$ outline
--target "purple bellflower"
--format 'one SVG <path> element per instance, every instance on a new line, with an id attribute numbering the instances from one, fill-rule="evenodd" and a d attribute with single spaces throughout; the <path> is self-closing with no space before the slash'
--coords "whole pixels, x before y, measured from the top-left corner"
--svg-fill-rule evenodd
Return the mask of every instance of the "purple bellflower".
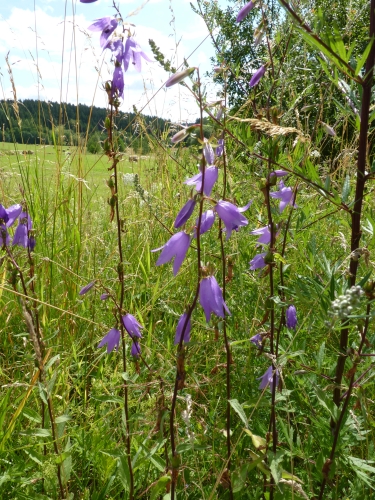
<path id="1" fill-rule="evenodd" d="M 137 72 L 141 72 L 141 58 L 142 58 L 149 62 L 153 62 L 142 50 L 140 46 L 133 37 L 128 37 L 125 44 L 125 49 L 123 58 L 124 68 L 126 73 L 129 67 L 129 63 L 132 62 Z"/>
<path id="2" fill-rule="evenodd" d="M 191 200 L 190 198 L 177 215 L 177 216 L 174 223 L 174 228 L 178 228 L 185 224 L 190 217 L 193 212 L 195 207 L 196 201 L 193 197 Z"/>
<path id="3" fill-rule="evenodd" d="M 281 214 L 285 208 L 288 205 L 292 206 L 296 209 L 296 205 L 293 203 L 294 199 L 294 194 L 293 190 L 289 187 L 285 187 L 284 182 L 280 179 L 279 186 L 279 191 L 270 193 L 270 196 L 275 199 L 279 199 L 280 200 L 280 204 L 279 209 Z"/>
<path id="4" fill-rule="evenodd" d="M 22 211 L 22 206 L 19 204 L 15 204 L 6 209 L 6 212 L 8 216 L 8 221 L 7 219 L 6 225 L 7 227 L 11 227 L 15 221 L 20 215 Z"/>
<path id="5" fill-rule="evenodd" d="M 250 262 L 250 270 L 262 269 L 263 268 L 266 266 L 265 257 L 267 254 L 267 252 L 263 252 L 256 255 L 255 256 Z"/>
<path id="6" fill-rule="evenodd" d="M 225 317 L 224 316 L 224 308 L 228 315 L 231 314 L 227 306 L 224 301 L 222 291 L 217 282 L 214 276 L 210 276 L 201 280 L 200 285 L 199 298 L 200 296 L 200 303 L 204 311 L 206 318 L 207 324 L 210 320 L 211 311 L 221 318 Z"/>
<path id="7" fill-rule="evenodd" d="M 295 330 L 297 325 L 297 316 L 296 309 L 294 305 L 291 305 L 287 308 L 286 313 L 286 324 L 287 328 Z"/>
<path id="8" fill-rule="evenodd" d="M 271 237 L 271 233 L 269 227 L 270 226 L 267 226 L 251 231 L 250 234 L 255 235 L 259 235 L 259 237 L 257 241 L 258 244 L 267 245 L 270 243 Z"/>
<path id="9" fill-rule="evenodd" d="M 215 220 L 215 215 L 214 211 L 210 209 L 203 213 L 202 213 L 200 229 L 200 233 L 201 235 L 210 230 Z M 196 222 L 196 229 L 198 226 L 199 219 L 197 217 Z M 196 231 L 195 229 L 194 237 L 196 238 Z"/>
<path id="10" fill-rule="evenodd" d="M 245 6 L 240 9 L 236 18 L 236 22 L 238 23 L 242 21 L 253 8 L 254 7 L 254 3 L 251 1 L 245 5 Z"/>
<path id="11" fill-rule="evenodd" d="M 132 339 L 135 338 L 142 338 L 142 335 L 140 331 L 143 327 L 138 322 L 134 316 L 129 313 L 123 316 L 122 317 L 122 321 L 125 328 Z"/>
<path id="12" fill-rule="evenodd" d="M 98 0 L 80 0 L 81 3 L 92 3 Z"/>
<path id="13" fill-rule="evenodd" d="M 104 48 L 110 35 L 114 32 L 118 24 L 117 19 L 110 17 L 104 17 L 96 20 L 93 24 L 88 27 L 89 30 L 97 32 L 97 31 L 101 31 L 100 44 L 101 47 Z M 84 2 L 87 3 L 89 2 Z"/>
<path id="14" fill-rule="evenodd" d="M 81 296 L 84 295 L 94 287 L 95 283 L 95 281 L 93 281 L 86 285 L 79 291 L 79 295 Z"/>
<path id="15" fill-rule="evenodd" d="M 185 314 L 182 314 L 178 322 L 178 323 L 175 336 L 174 343 L 176 345 L 180 343 L 182 332 L 185 325 L 186 320 L 187 316 L 187 313 L 183 313 Z M 183 341 L 184 343 L 188 343 L 190 341 L 191 323 L 190 317 L 189 316 L 184 333 Z"/>
<path id="16" fill-rule="evenodd" d="M 2 224 L 6 224 L 8 222 L 9 218 L 9 216 L 5 208 L 1 203 L 0 206 L 0 223 Z"/>
<path id="17" fill-rule="evenodd" d="M 262 390 L 266 389 L 269 384 L 271 392 L 272 392 L 273 388 L 273 369 L 272 365 L 271 365 L 264 374 L 264 375 L 256 379 L 261 381 L 259 386 L 259 390 Z M 279 380 L 279 373 L 277 369 L 276 371 L 276 387 L 278 386 Z"/>
<path id="18" fill-rule="evenodd" d="M 153 253 L 159 250 L 163 250 L 162 251 L 155 265 L 160 265 L 164 264 L 168 262 L 174 258 L 173 271 L 174 275 L 176 275 L 181 266 L 190 245 L 190 236 L 183 231 L 172 236 L 165 245 L 156 249 L 152 250 Z"/>
<path id="19" fill-rule="evenodd" d="M 247 206 L 240 209 L 231 203 L 226 201 L 221 200 L 215 205 L 215 210 L 218 215 L 223 222 L 225 226 L 227 235 L 226 238 L 228 240 L 233 230 L 237 230 L 239 227 L 244 226 L 248 224 L 248 220 L 242 215 L 242 211 L 244 211 L 249 207 Z"/>
<path id="20" fill-rule="evenodd" d="M 19 216 L 19 223 L 14 234 L 13 243 L 11 244 L 21 246 L 25 248 L 29 248 L 29 232 L 32 228 L 32 222 L 30 216 L 25 212 L 21 212 Z"/>
<path id="21" fill-rule="evenodd" d="M 133 343 L 132 341 L 131 351 L 131 355 L 136 359 L 138 359 L 140 356 L 141 352 L 141 348 L 139 342 L 135 341 Z"/>
<path id="22" fill-rule="evenodd" d="M 187 77 L 191 75 L 195 70 L 196 68 L 194 67 L 192 68 L 188 68 L 184 70 L 181 72 L 175 73 L 169 78 L 165 84 L 165 87 L 170 87 L 182 81 Z"/>
<path id="23" fill-rule="evenodd" d="M 274 170 L 276 171 L 272 171 L 269 175 L 270 178 L 274 176 L 278 177 L 277 178 L 285 176 L 289 174 L 289 172 L 282 170 Z"/>
<path id="24" fill-rule="evenodd" d="M 111 90 L 111 96 L 113 97 L 117 95 L 121 98 L 125 97 L 124 96 L 124 76 L 122 66 L 120 65 L 116 62 L 115 65 L 115 69 L 113 74 Z"/>
<path id="25" fill-rule="evenodd" d="M 209 143 L 206 138 L 204 141 L 203 152 L 204 157 L 208 166 L 212 166 L 214 163 L 214 152 L 212 147 L 210 143 Z"/>
<path id="26" fill-rule="evenodd" d="M 102 340 L 97 347 L 100 348 L 107 344 L 107 352 L 108 354 L 113 351 L 116 346 L 116 350 L 118 350 L 121 335 L 119 330 L 115 328 L 112 328 L 108 333 Z"/>
<path id="27" fill-rule="evenodd" d="M 219 139 L 218 141 L 218 145 L 215 152 L 218 157 L 222 156 L 222 155 L 224 151 L 224 139 Z"/>
<path id="28" fill-rule="evenodd" d="M 259 334 L 257 334 L 250 338 L 250 342 L 254 344 L 258 349 L 261 349 L 262 345 L 262 335 L 258 333 Z"/>
<path id="29" fill-rule="evenodd" d="M 107 293 L 103 293 L 100 297 L 101 300 L 106 300 L 108 299 L 110 295 Z"/>
<path id="30" fill-rule="evenodd" d="M 204 181 L 204 193 L 206 196 L 210 196 L 214 185 L 216 183 L 218 176 L 218 168 L 214 166 L 210 166 L 205 168 Z M 199 173 L 183 182 L 188 185 L 195 185 L 197 192 L 200 192 L 202 187 L 202 178 L 203 176 L 201 171 Z"/>
<path id="31" fill-rule="evenodd" d="M 259 82 L 265 73 L 266 69 L 266 67 L 267 66 L 263 65 L 254 73 L 250 81 L 249 86 L 252 87 L 256 86 Z"/>

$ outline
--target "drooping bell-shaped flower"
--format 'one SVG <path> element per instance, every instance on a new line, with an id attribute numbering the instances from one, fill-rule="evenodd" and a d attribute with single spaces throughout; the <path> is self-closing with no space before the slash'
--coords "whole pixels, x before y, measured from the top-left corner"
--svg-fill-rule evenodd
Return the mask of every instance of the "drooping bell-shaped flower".
<path id="1" fill-rule="evenodd" d="M 200 233 L 201 235 L 208 231 L 212 226 L 215 220 L 215 215 L 214 211 L 209 209 L 205 212 L 202 213 L 200 229 Z M 197 229 L 198 225 L 199 220 L 197 217 L 195 225 Z M 195 229 L 194 237 L 196 238 L 196 231 Z"/>
<path id="2" fill-rule="evenodd" d="M 222 156 L 222 155 L 224 151 L 224 139 L 219 139 L 218 141 L 218 145 L 215 152 L 217 156 L 218 157 Z"/>
<path id="3" fill-rule="evenodd" d="M 225 314 L 225 310 L 230 316 L 230 312 L 225 302 L 224 301 L 222 291 L 217 282 L 214 276 L 210 276 L 202 279 L 200 283 L 199 297 L 200 303 L 204 311 L 207 323 L 210 321 L 211 311 L 218 316 L 223 318 Z"/>
<path id="4" fill-rule="evenodd" d="M 194 67 L 192 68 L 188 68 L 182 71 L 177 73 L 177 72 L 172 75 L 167 81 L 165 84 L 165 87 L 170 87 L 182 81 L 187 77 L 191 75 L 195 70 L 196 68 Z"/>
<path id="5" fill-rule="evenodd" d="M 193 212 L 195 207 L 196 201 L 193 197 L 192 199 L 187 200 L 187 202 L 180 211 L 177 216 L 174 223 L 174 228 L 178 228 L 185 224 L 190 217 Z"/>
<path id="6" fill-rule="evenodd" d="M 261 377 L 257 378 L 257 380 L 261 380 L 259 387 L 259 390 L 263 390 L 267 388 L 268 384 L 270 387 L 271 393 L 273 389 L 273 369 L 272 364 L 267 370 Z M 279 380 L 279 373 L 277 369 L 276 371 L 276 387 L 278 386 Z"/>
<path id="7" fill-rule="evenodd" d="M 250 342 L 254 344 L 258 349 L 261 349 L 263 344 L 262 342 L 263 338 L 261 334 L 257 333 L 259 334 L 257 334 L 250 338 Z"/>
<path id="8" fill-rule="evenodd" d="M 133 64 L 137 72 L 141 72 L 141 60 L 142 58 L 149 62 L 153 62 L 142 50 L 140 46 L 136 40 L 132 37 L 128 37 L 126 41 L 123 59 L 125 73 L 128 70 L 130 62 Z"/>
<path id="9" fill-rule="evenodd" d="M 140 329 L 144 328 L 142 326 L 136 319 L 132 314 L 128 313 L 122 317 L 123 324 L 126 330 L 127 331 L 131 338 L 142 338 L 142 335 Z"/>
<path id="10" fill-rule="evenodd" d="M 102 346 L 107 345 L 107 353 L 108 353 L 112 352 L 115 347 L 117 351 L 118 350 L 120 339 L 121 334 L 119 330 L 115 328 L 112 328 L 102 340 L 99 344 L 98 348 L 104 347 Z"/>
<path id="11" fill-rule="evenodd" d="M 296 309 L 294 305 L 291 305 L 287 308 L 286 313 L 286 324 L 287 328 L 295 330 L 297 325 L 297 316 Z"/>
<path id="12" fill-rule="evenodd" d="M 174 257 L 173 270 L 175 276 L 181 266 L 190 245 L 191 240 L 189 235 L 183 231 L 172 236 L 165 245 L 156 249 L 152 250 L 152 253 L 161 250 L 162 251 L 155 265 L 161 265 L 171 261 Z"/>
<path id="13" fill-rule="evenodd" d="M 15 204 L 6 209 L 6 212 L 8 216 L 8 220 L 6 223 L 6 227 L 11 227 L 15 221 L 20 215 L 22 211 L 22 207 L 21 204 Z"/>
<path id="14" fill-rule="evenodd" d="M 79 295 L 81 296 L 84 295 L 94 287 L 96 282 L 94 281 L 86 285 L 79 291 Z"/>
<path id="15" fill-rule="evenodd" d="M 250 232 L 250 234 L 259 236 L 258 240 L 257 241 L 258 244 L 267 245 L 270 243 L 271 239 L 271 233 L 269 227 L 270 226 L 264 226 L 266 227 L 259 228 Z"/>
<path id="16" fill-rule="evenodd" d="M 24 248 L 28 248 L 29 244 L 29 232 L 32 228 L 32 222 L 30 216 L 25 212 L 21 212 L 19 216 L 19 223 L 14 234 L 13 240 L 12 244 L 24 247 Z"/>
<path id="17" fill-rule="evenodd" d="M 97 32 L 97 31 L 101 31 L 100 44 L 101 47 L 104 48 L 110 35 L 114 32 L 118 24 L 117 20 L 112 17 L 104 17 L 96 20 L 93 24 L 88 27 L 89 30 Z M 87 1 L 82 3 L 88 3 Z"/>
<path id="18" fill-rule="evenodd" d="M 204 173 L 204 182 L 203 191 L 206 196 L 210 196 L 214 185 L 216 183 L 218 176 L 218 168 L 214 166 L 210 166 L 205 168 Z M 197 192 L 200 192 L 202 188 L 202 179 L 203 175 L 201 171 L 199 173 L 183 182 L 188 185 L 195 185 Z"/>
<path id="19" fill-rule="evenodd" d="M 118 63 L 116 62 L 112 80 L 111 93 L 112 97 L 119 96 L 117 97 L 123 98 L 124 94 L 124 76 L 122 66 Z"/>
<path id="20" fill-rule="evenodd" d="M 213 149 L 211 145 L 206 138 L 205 140 L 204 138 L 203 154 L 206 161 L 207 166 L 211 166 L 214 164 L 214 160 L 215 158 Z"/>
<path id="21" fill-rule="evenodd" d="M 218 215 L 225 225 L 225 229 L 227 234 L 226 239 L 229 239 L 233 230 L 237 230 L 239 227 L 244 226 L 248 224 L 248 220 L 243 216 L 241 211 L 238 207 L 227 201 L 221 200 L 215 205 L 215 210 Z M 246 209 L 246 207 L 243 208 Z"/>
<path id="22" fill-rule="evenodd" d="M 191 323 L 190 316 L 188 320 L 187 319 L 187 313 L 183 313 L 185 314 L 182 314 L 178 322 L 178 323 L 175 336 L 174 343 L 176 345 L 180 343 L 181 337 L 184 328 L 184 326 L 185 328 L 184 332 L 183 341 L 184 343 L 188 343 L 190 341 Z M 185 326 L 186 322 L 186 328 Z"/>
<path id="23" fill-rule="evenodd" d="M 267 254 L 267 252 L 263 252 L 256 255 L 255 256 L 250 262 L 250 270 L 262 269 L 263 268 L 266 266 L 265 257 Z"/>
<path id="24" fill-rule="evenodd" d="M 275 199 L 279 199 L 280 200 L 280 204 L 279 209 L 281 214 L 285 208 L 287 205 L 294 206 L 292 207 L 296 208 L 296 206 L 294 202 L 294 194 L 293 190 L 289 187 L 284 186 L 284 181 L 280 180 L 279 185 L 279 191 L 274 192 L 270 193 L 270 196 Z"/>
<path id="25" fill-rule="evenodd" d="M 243 7 L 240 10 L 236 18 L 236 22 L 238 23 L 242 21 L 254 7 L 254 3 L 251 1 L 250 1 Z"/>
<path id="26" fill-rule="evenodd" d="M 250 81 L 249 86 L 252 87 L 256 86 L 259 82 L 265 73 L 266 71 L 266 65 L 263 65 L 254 73 Z"/>
<path id="27" fill-rule="evenodd" d="M 131 351 L 131 355 L 136 359 L 138 359 L 139 358 L 141 353 L 141 349 L 140 345 L 138 341 L 134 341 L 133 343 L 132 341 Z"/>

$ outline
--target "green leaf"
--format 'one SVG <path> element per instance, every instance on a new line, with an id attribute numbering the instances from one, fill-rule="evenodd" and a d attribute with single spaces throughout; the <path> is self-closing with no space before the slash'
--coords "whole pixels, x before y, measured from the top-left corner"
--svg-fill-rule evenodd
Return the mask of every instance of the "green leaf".
<path id="1" fill-rule="evenodd" d="M 250 436 L 254 447 L 258 450 L 260 449 L 258 448 L 262 448 L 262 450 L 259 450 L 263 453 L 265 453 L 265 451 L 267 443 L 265 439 L 252 433 L 249 429 L 244 429 L 245 433 L 246 433 Z"/>
<path id="2" fill-rule="evenodd" d="M 29 408 L 24 408 L 22 412 L 23 415 L 30 420 L 40 424 L 42 423 L 42 419 L 40 415 L 35 411 Z"/>
<path id="3" fill-rule="evenodd" d="M 117 475 L 121 482 L 125 490 L 127 491 L 129 490 L 130 478 L 128 463 L 127 458 L 125 455 L 121 455 L 118 460 Z"/>
<path id="4" fill-rule="evenodd" d="M 171 481 L 171 477 L 167 475 L 160 477 L 159 479 L 155 485 L 151 488 L 151 493 L 150 500 L 157 500 L 158 497 L 164 492 Z"/>
<path id="5" fill-rule="evenodd" d="M 240 418 L 246 427 L 248 427 L 248 420 L 246 416 L 245 412 L 242 406 L 237 399 L 232 399 L 228 401 L 231 406 Z"/>
<path id="6" fill-rule="evenodd" d="M 346 203 L 348 199 L 350 192 L 351 188 L 350 185 L 350 176 L 347 174 L 345 178 L 343 186 L 342 191 L 341 199 L 343 203 Z"/>
<path id="7" fill-rule="evenodd" d="M 368 44 L 360 59 L 358 61 L 356 66 L 355 73 L 356 77 L 359 74 L 361 69 L 364 65 L 370 52 L 373 42 L 374 42 L 374 38 L 372 38 Z"/>

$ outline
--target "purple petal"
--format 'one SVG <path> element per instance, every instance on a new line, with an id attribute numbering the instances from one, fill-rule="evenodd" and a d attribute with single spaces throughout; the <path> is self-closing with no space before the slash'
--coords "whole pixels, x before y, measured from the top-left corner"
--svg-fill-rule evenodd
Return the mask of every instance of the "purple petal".
<path id="1" fill-rule="evenodd" d="M 79 295 L 81 296 L 85 294 L 93 288 L 95 284 L 95 281 L 91 282 L 85 286 L 79 291 Z"/>
<path id="2" fill-rule="evenodd" d="M 212 226 L 215 220 L 215 215 L 214 211 L 210 209 L 203 213 L 202 213 L 200 229 L 200 234 L 203 234 L 209 230 Z M 197 229 L 199 219 L 197 218 L 195 224 Z M 196 230 L 194 236 L 196 239 Z"/>
<path id="3" fill-rule="evenodd" d="M 265 245 L 269 244 L 271 239 L 271 233 L 268 226 L 266 226 L 252 231 L 251 230 L 250 234 L 255 235 L 260 235 L 259 240 L 258 238 L 257 243 Z"/>
<path id="4" fill-rule="evenodd" d="M 131 354 L 133 357 L 138 359 L 140 356 L 141 352 L 141 348 L 139 342 L 135 341 L 133 343 L 132 341 Z"/>
<path id="5" fill-rule="evenodd" d="M 264 374 L 264 375 L 256 379 L 261 381 L 259 386 L 259 390 L 264 390 L 269 384 L 270 388 L 270 389 L 272 393 L 273 385 L 273 369 L 272 365 L 271 365 Z M 276 371 L 276 386 L 278 385 L 279 381 L 279 373 L 277 369 Z"/>
<path id="6" fill-rule="evenodd" d="M 5 208 L 1 203 L 0 205 L 0 221 L 5 224 L 8 222 L 9 218 L 9 216 Z"/>
<path id="7" fill-rule="evenodd" d="M 122 319 L 124 326 L 131 338 L 142 338 L 142 335 L 140 331 L 143 327 L 138 322 L 134 316 L 129 313 L 123 316 L 122 315 Z"/>
<path id="8" fill-rule="evenodd" d="M 256 86 L 265 73 L 266 69 L 266 67 L 267 66 L 263 65 L 254 73 L 250 81 L 249 86 L 252 87 Z"/>
<path id="9" fill-rule="evenodd" d="M 106 300 L 108 299 L 110 295 L 107 293 L 103 293 L 100 297 L 101 300 Z"/>
<path id="10" fill-rule="evenodd" d="M 231 235 L 232 230 L 237 229 L 248 224 L 247 220 L 240 212 L 236 206 L 231 203 L 226 201 L 221 200 L 215 205 L 215 210 L 225 225 L 227 235 L 226 239 L 228 239 Z"/>
<path id="11" fill-rule="evenodd" d="M 224 309 L 230 316 L 230 312 L 224 301 L 221 289 L 216 281 L 215 277 L 211 276 L 201 280 L 200 285 L 199 297 L 200 303 L 204 311 L 206 318 L 207 324 L 210 320 L 211 312 L 214 312 L 218 316 L 224 318 Z"/>
<path id="12" fill-rule="evenodd" d="M 217 180 L 218 176 L 218 168 L 214 166 L 210 166 L 210 167 L 205 168 L 204 181 L 204 193 L 206 196 L 210 196 L 214 185 Z"/>
<path id="13" fill-rule="evenodd" d="M 187 320 L 187 313 L 184 313 L 180 318 L 177 327 L 174 342 L 175 345 L 180 343 L 181 336 L 186 322 L 187 321 L 187 322 L 184 333 L 183 342 L 187 344 L 190 340 L 191 325 L 190 316 Z"/>
<path id="14" fill-rule="evenodd" d="M 15 221 L 20 215 L 22 211 L 22 207 L 20 204 L 16 204 L 11 206 L 6 210 L 8 216 L 8 220 L 6 224 L 8 228 L 9 227 L 12 226 L 12 225 Z"/>
<path id="15" fill-rule="evenodd" d="M 207 165 L 210 166 L 214 164 L 214 152 L 212 147 L 206 138 L 204 141 L 203 152 L 203 154 L 205 158 L 206 162 Z"/>
<path id="16" fill-rule="evenodd" d="M 107 344 L 107 353 L 109 353 L 113 351 L 116 346 L 116 350 L 118 350 L 120 339 L 121 334 L 119 330 L 114 328 L 108 332 L 108 333 L 102 340 L 97 347 L 100 348 Z"/>
<path id="17" fill-rule="evenodd" d="M 250 262 L 250 270 L 254 270 L 264 268 L 266 265 L 266 263 L 264 259 L 267 254 L 267 252 L 265 252 L 263 253 L 257 254 Z"/>
<path id="18" fill-rule="evenodd" d="M 218 141 L 218 145 L 215 152 L 217 153 L 215 154 L 219 157 L 223 154 L 224 150 L 224 139 L 219 139 Z"/>
<path id="19" fill-rule="evenodd" d="M 262 336 L 261 334 L 257 334 L 250 338 L 250 342 L 253 343 L 259 350 L 262 346 Z"/>
<path id="20" fill-rule="evenodd" d="M 190 217 L 194 210 L 196 202 L 197 201 L 193 198 L 194 199 L 189 199 L 188 201 L 180 211 L 177 216 L 174 225 L 175 228 L 178 228 L 185 224 Z"/>
<path id="21" fill-rule="evenodd" d="M 294 305 L 291 305 L 287 308 L 286 313 L 286 324 L 287 328 L 296 330 L 295 329 L 297 325 L 297 316 L 296 309 Z"/>
<path id="22" fill-rule="evenodd" d="M 161 265 L 167 263 L 175 257 L 174 261 L 173 268 L 174 275 L 176 275 L 186 255 L 188 249 L 190 245 L 190 236 L 183 231 L 173 235 L 170 239 L 164 246 L 154 250 L 151 250 L 154 252 L 158 250 L 162 249 L 162 252 L 157 260 L 156 265 Z"/>
<path id="23" fill-rule="evenodd" d="M 122 67 L 116 64 L 115 69 L 113 74 L 112 85 L 112 96 L 113 98 L 116 94 L 120 97 L 123 98 L 124 94 L 124 76 L 123 72 Z"/>
<path id="24" fill-rule="evenodd" d="M 242 21 L 253 8 L 254 7 L 254 3 L 251 1 L 245 5 L 245 6 L 240 9 L 236 18 L 236 22 L 238 23 Z"/>

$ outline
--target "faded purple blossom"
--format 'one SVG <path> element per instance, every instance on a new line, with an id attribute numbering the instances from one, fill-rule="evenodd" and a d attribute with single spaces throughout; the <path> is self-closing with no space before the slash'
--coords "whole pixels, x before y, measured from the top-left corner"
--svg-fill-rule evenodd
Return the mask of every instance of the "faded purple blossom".
<path id="1" fill-rule="evenodd" d="M 256 86 L 265 73 L 266 69 L 266 67 L 267 66 L 263 65 L 254 73 L 250 81 L 249 86 L 252 87 Z"/>
<path id="2" fill-rule="evenodd" d="M 19 216 L 19 223 L 14 234 L 12 245 L 16 245 L 21 246 L 25 248 L 29 248 L 29 232 L 32 228 L 32 222 L 30 216 L 25 212 L 21 212 Z"/>
<path id="3" fill-rule="evenodd" d="M 264 375 L 256 379 L 261 381 L 259 386 L 259 390 L 263 390 L 267 388 L 269 384 L 271 392 L 272 392 L 273 388 L 273 369 L 272 365 L 271 365 L 264 374 Z M 276 371 L 276 387 L 278 386 L 279 380 L 279 373 L 277 369 Z"/>
<path id="4" fill-rule="evenodd" d="M 173 270 L 175 276 L 176 275 L 181 266 L 190 245 L 190 236 L 186 233 L 182 231 L 172 236 L 165 245 L 151 251 L 154 252 L 161 250 L 162 251 L 155 265 L 161 265 L 166 263 L 170 261 L 174 258 Z"/>
<path id="5" fill-rule="evenodd" d="M 103 49 L 104 48 L 110 35 L 114 32 L 118 24 L 117 19 L 110 17 L 104 17 L 96 20 L 93 24 L 88 27 L 89 30 L 97 32 L 101 30 L 100 45 Z M 90 3 L 88 2 L 82 2 L 85 3 Z"/>
<path id="6" fill-rule="evenodd" d="M 258 240 L 257 241 L 258 244 L 267 245 L 270 243 L 271 239 L 271 233 L 269 227 L 270 226 L 266 226 L 252 231 L 251 230 L 250 234 L 259 236 Z"/>
<path id="7" fill-rule="evenodd" d="M 121 317 L 123 318 L 122 319 L 123 323 L 124 326 L 131 338 L 142 338 L 142 335 L 140 329 L 142 329 L 143 328 L 141 324 L 137 321 L 135 317 L 129 313 Z"/>
<path id="8" fill-rule="evenodd" d="M 182 314 L 178 322 L 174 342 L 175 345 L 180 343 L 182 332 L 185 325 L 186 320 L 187 316 L 187 313 L 183 313 L 185 314 Z M 188 343 L 190 341 L 191 323 L 190 317 L 189 316 L 184 333 L 183 341 L 184 343 Z"/>
<path id="9" fill-rule="evenodd" d="M 141 348 L 139 342 L 135 341 L 133 342 L 132 343 L 131 350 L 131 354 L 134 358 L 138 359 L 140 356 L 141 352 Z"/>
<path id="10" fill-rule="evenodd" d="M 326 133 L 331 136 L 336 136 L 336 133 L 334 129 L 329 125 L 324 122 L 320 121 L 321 124 Z"/>
<path id="11" fill-rule="evenodd" d="M 213 210 L 210 209 L 205 212 L 202 213 L 200 229 L 200 233 L 201 235 L 210 230 L 215 220 L 215 214 Z M 197 217 L 196 224 L 195 223 L 197 229 L 198 225 L 199 220 Z M 195 229 L 194 237 L 196 237 L 196 231 Z"/>
<path id="12" fill-rule="evenodd" d="M 79 291 L 79 295 L 81 296 L 86 294 L 89 291 L 95 286 L 95 281 L 93 281 L 86 285 Z"/>
<path id="13" fill-rule="evenodd" d="M 142 50 L 140 46 L 137 42 L 133 37 L 128 37 L 125 44 L 125 49 L 123 59 L 124 66 L 125 72 L 128 70 L 130 62 L 133 64 L 137 72 L 141 72 L 141 58 L 149 62 L 153 62 Z"/>
<path id="14" fill-rule="evenodd" d="M 214 185 L 216 183 L 218 176 L 218 168 L 214 166 L 210 166 L 205 168 L 204 172 L 204 185 L 203 187 L 205 196 L 210 196 Z M 199 173 L 183 182 L 188 185 L 195 185 L 197 192 L 200 192 L 202 187 L 202 178 L 203 176 L 201 171 Z"/>
<path id="15" fill-rule="evenodd" d="M 294 305 L 291 305 L 287 308 L 286 313 L 286 324 L 287 328 L 295 330 L 297 325 L 297 316 L 296 309 Z"/>
<path id="16" fill-rule="evenodd" d="M 181 72 L 175 73 L 169 78 L 165 84 L 167 88 L 179 83 L 189 76 L 194 72 L 196 68 L 194 67 L 192 68 L 188 68 Z"/>
<path id="17" fill-rule="evenodd" d="M 280 204 L 279 209 L 281 214 L 285 208 L 288 205 L 292 206 L 296 209 L 296 205 L 293 203 L 294 199 L 294 194 L 293 190 L 289 187 L 285 187 L 284 182 L 280 179 L 279 186 L 279 191 L 274 192 L 270 193 L 270 196 L 275 199 L 279 199 L 280 200 Z"/>
<path id="18" fill-rule="evenodd" d="M 207 324 L 210 320 L 211 311 L 218 316 L 224 318 L 224 309 L 230 316 L 230 312 L 224 301 L 222 291 L 217 282 L 214 276 L 210 276 L 201 280 L 200 285 L 199 297 L 200 303 L 204 311 L 206 318 Z"/>
<path id="19" fill-rule="evenodd" d="M 194 210 L 196 202 L 197 201 L 193 198 L 194 199 L 189 199 L 187 202 L 180 211 L 177 216 L 175 220 L 174 227 L 178 228 L 185 224 L 190 217 Z"/>
<path id="20" fill-rule="evenodd" d="M 258 333 L 259 334 L 257 334 L 250 338 L 250 342 L 253 343 L 259 350 L 262 346 L 262 335 Z"/>
<path id="21" fill-rule="evenodd" d="M 212 166 L 214 164 L 214 160 L 215 158 L 213 149 L 211 145 L 206 138 L 205 140 L 204 138 L 203 154 L 206 161 L 206 163 L 208 166 Z"/>
<path id="22" fill-rule="evenodd" d="M 116 346 L 116 350 L 118 350 L 120 339 L 120 335 L 121 335 L 119 330 L 115 328 L 112 328 L 108 333 L 102 340 L 97 347 L 100 348 L 107 344 L 107 353 L 109 353 L 113 351 Z"/>
<path id="23" fill-rule="evenodd" d="M 30 251 L 30 252 L 34 251 L 36 245 L 36 241 L 35 236 L 31 234 L 32 235 L 29 235 L 28 243 L 28 247 Z"/>
<path id="24" fill-rule="evenodd" d="M 224 139 L 219 139 L 218 141 L 218 145 L 215 152 L 218 157 L 222 156 L 222 155 L 224 151 Z"/>
<path id="25" fill-rule="evenodd" d="M 250 1 L 243 7 L 240 10 L 236 18 L 236 22 L 238 23 L 242 21 L 254 7 L 254 3 L 251 1 Z"/>
<path id="26" fill-rule="evenodd" d="M 172 136 L 171 141 L 174 145 L 175 144 L 185 139 L 188 134 L 188 132 L 187 128 L 182 128 L 182 129 Z"/>
<path id="27" fill-rule="evenodd" d="M 215 210 L 218 215 L 223 222 L 227 233 L 226 239 L 229 239 L 233 230 L 237 230 L 239 227 L 247 225 L 248 223 L 247 219 L 243 216 L 239 208 L 229 202 L 221 200 L 215 205 Z M 247 209 L 244 206 L 243 209 Z"/>
<path id="28" fill-rule="evenodd" d="M 101 300 L 106 300 L 108 299 L 110 295 L 107 293 L 103 293 L 100 297 Z"/>
<path id="29" fill-rule="evenodd" d="M 265 257 L 267 254 L 267 252 L 263 252 L 256 255 L 255 256 L 250 262 L 250 270 L 262 269 L 263 268 L 267 265 L 265 261 Z"/>

